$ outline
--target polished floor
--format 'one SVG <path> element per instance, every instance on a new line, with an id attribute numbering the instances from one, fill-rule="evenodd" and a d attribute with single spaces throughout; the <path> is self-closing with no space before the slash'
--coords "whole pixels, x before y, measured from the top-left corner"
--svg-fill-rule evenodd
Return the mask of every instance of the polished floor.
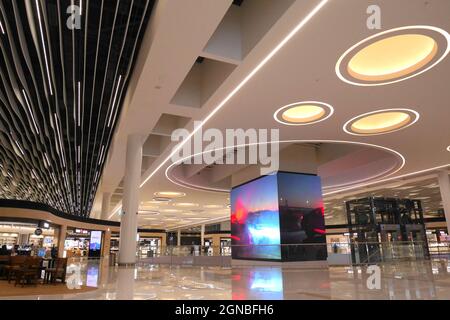
<path id="1" fill-rule="evenodd" d="M 407 262 L 381 265 L 381 275 L 380 288 L 370 290 L 367 285 L 368 275 L 365 267 L 335 267 L 318 269 L 269 267 L 235 267 L 231 268 L 180 266 L 159 266 L 142 264 L 131 268 L 111 267 L 104 261 L 74 261 L 71 267 L 80 270 L 80 277 L 70 277 L 69 281 L 73 286 L 78 280 L 79 284 L 99 288 L 91 292 L 77 294 L 75 288 L 72 294 L 22 297 L 2 299 L 102 299 L 106 300 L 143 299 L 154 300 L 167 299 L 188 300 L 213 299 L 227 300 L 232 299 L 241 300 L 291 299 L 326 300 L 330 299 L 355 300 L 375 299 L 392 300 L 433 299 L 450 299 L 450 263 L 446 260 Z"/>

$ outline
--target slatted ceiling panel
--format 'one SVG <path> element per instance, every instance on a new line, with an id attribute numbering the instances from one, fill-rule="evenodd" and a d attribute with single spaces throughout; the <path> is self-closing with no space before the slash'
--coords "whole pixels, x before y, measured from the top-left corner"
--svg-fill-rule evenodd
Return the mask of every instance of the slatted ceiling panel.
<path id="1" fill-rule="evenodd" d="M 85 217 L 89 216 L 117 119 L 120 112 L 128 81 L 153 5 L 153 0 L 83 0 L 32 0 L 22 1 L 0 0 L 0 47 L 2 58 L 0 62 L 0 198 L 27 200 L 44 203 L 65 212 Z M 69 29 L 66 24 L 68 19 L 67 9 L 71 4 L 82 5 L 81 29 Z"/>

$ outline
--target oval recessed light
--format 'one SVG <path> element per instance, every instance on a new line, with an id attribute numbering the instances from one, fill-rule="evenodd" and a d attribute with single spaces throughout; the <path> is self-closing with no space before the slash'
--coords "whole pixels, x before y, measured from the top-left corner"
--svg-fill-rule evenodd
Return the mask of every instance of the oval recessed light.
<path id="1" fill-rule="evenodd" d="M 379 135 L 394 132 L 410 126 L 417 122 L 419 118 L 419 114 L 415 111 L 408 109 L 385 109 L 363 114 L 356 117 L 348 121 L 344 126 L 344 131 L 353 135 L 362 135 L 366 136 L 371 135 Z"/>
<path id="2" fill-rule="evenodd" d="M 153 203 L 166 203 L 171 201 L 172 200 L 171 198 L 163 197 L 157 197 L 153 198 Z"/>
<path id="3" fill-rule="evenodd" d="M 195 203 L 174 203 L 173 205 L 177 207 L 187 208 L 190 207 L 198 207 L 199 205 Z"/>
<path id="4" fill-rule="evenodd" d="M 207 209 L 221 209 L 224 207 L 221 205 L 204 205 L 203 207 Z"/>
<path id="5" fill-rule="evenodd" d="M 171 198 L 180 198 L 186 196 L 186 193 L 180 192 L 166 191 L 162 191 L 164 192 L 157 192 L 154 194 L 156 197 Z"/>
<path id="6" fill-rule="evenodd" d="M 274 115 L 274 119 L 278 122 L 282 124 L 295 126 L 304 125 L 309 125 L 317 123 L 325 120 L 329 118 L 334 112 L 334 108 L 330 105 L 322 102 L 312 101 L 306 101 L 304 102 L 299 102 L 287 105 L 277 110 Z"/>
<path id="7" fill-rule="evenodd" d="M 430 26 L 409 26 L 389 30 L 376 34 L 365 39 L 353 46 L 342 55 L 336 66 L 336 73 L 340 79 L 350 84 L 362 86 L 373 86 L 391 84 L 405 80 L 426 72 L 435 66 L 447 56 L 450 50 L 449 44 L 450 40 L 450 36 L 445 30 Z"/>
<path id="8" fill-rule="evenodd" d="M 448 146 L 447 149 L 448 152 L 450 152 L 450 146 Z"/>

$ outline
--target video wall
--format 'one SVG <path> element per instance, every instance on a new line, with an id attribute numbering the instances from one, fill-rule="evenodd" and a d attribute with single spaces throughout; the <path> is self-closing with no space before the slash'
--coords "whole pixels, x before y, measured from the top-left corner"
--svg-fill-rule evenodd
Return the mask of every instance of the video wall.
<path id="1" fill-rule="evenodd" d="M 272 175 L 263 177 L 233 189 L 231 193 L 231 215 L 232 253 L 233 258 L 240 259 L 256 259 L 277 260 L 281 260 L 280 241 L 280 230 L 278 204 L 278 198 L 277 175 Z"/>
<path id="2" fill-rule="evenodd" d="M 232 255 L 234 259 L 268 260 L 285 261 L 302 261 L 323 260 L 327 257 L 323 203 L 320 177 L 294 173 L 279 172 L 275 175 L 265 176 L 233 189 L 231 193 L 231 211 Z"/>

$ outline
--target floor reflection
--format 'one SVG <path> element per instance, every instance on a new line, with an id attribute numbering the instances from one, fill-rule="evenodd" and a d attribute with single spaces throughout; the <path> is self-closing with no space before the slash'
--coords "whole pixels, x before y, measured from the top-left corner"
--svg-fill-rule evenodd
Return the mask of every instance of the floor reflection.
<path id="1" fill-rule="evenodd" d="M 244 267 L 222 268 L 218 267 L 162 266 L 143 264 L 132 267 L 110 267 L 107 260 L 80 260 L 72 262 L 72 267 L 79 270 L 79 283 L 83 286 L 99 288 L 91 292 L 77 293 L 75 289 L 73 294 L 44 296 L 21 297 L 16 299 L 92 299 L 115 300 L 119 299 L 154 300 L 168 299 L 191 300 L 207 299 L 212 300 L 279 300 L 284 299 L 303 300 L 333 299 L 350 300 L 381 299 L 385 300 L 450 299 L 450 263 L 446 260 L 439 260 L 412 262 L 405 262 L 380 265 L 381 276 L 380 289 L 369 290 L 367 283 L 371 275 L 365 267 L 300 268 L 296 267 Z"/>
<path id="2" fill-rule="evenodd" d="M 404 262 L 380 265 L 381 276 L 380 281 L 380 288 L 369 289 L 368 282 L 373 283 L 373 277 L 369 278 L 373 273 L 365 267 L 335 267 L 319 269 L 268 267 L 247 267 L 233 268 L 232 277 L 232 283 L 233 299 L 245 300 L 249 299 L 254 300 L 288 299 L 300 300 L 304 299 L 367 300 L 411 300 L 424 299 L 428 300 L 441 299 L 450 299 L 450 263 L 446 260 L 434 260 L 432 261 Z"/>

